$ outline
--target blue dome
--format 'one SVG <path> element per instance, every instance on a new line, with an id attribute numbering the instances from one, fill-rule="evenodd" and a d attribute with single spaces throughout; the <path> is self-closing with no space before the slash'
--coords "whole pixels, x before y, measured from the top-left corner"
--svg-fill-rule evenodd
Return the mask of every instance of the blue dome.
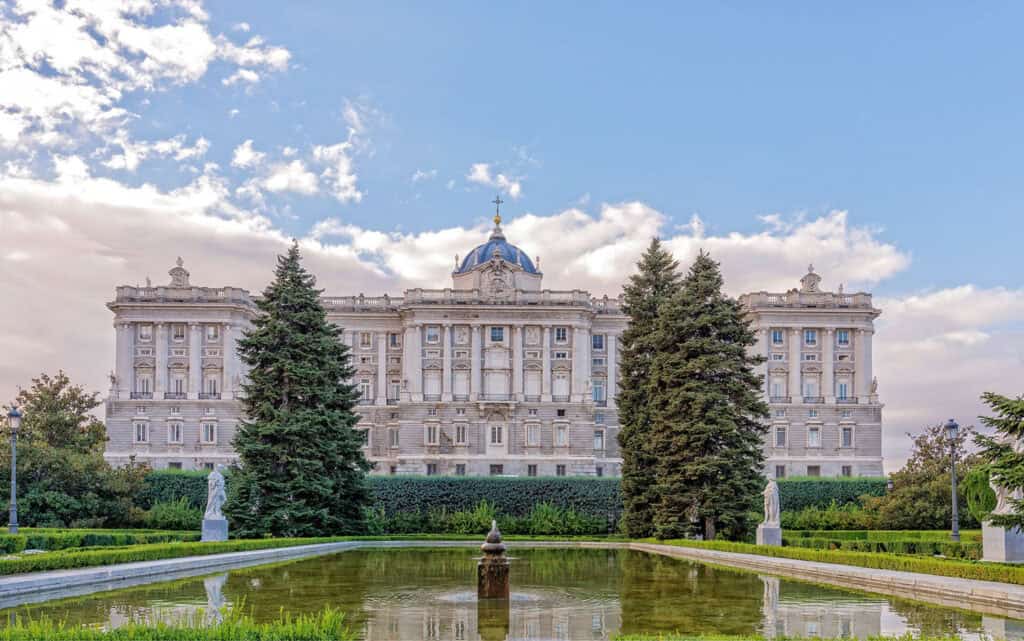
<path id="1" fill-rule="evenodd" d="M 504 260 L 519 266 L 528 273 L 537 274 L 538 272 L 526 253 L 505 240 L 503 236 L 493 234 L 487 242 L 476 247 L 463 260 L 456 273 L 464 273 L 470 271 L 479 265 L 487 262 L 497 253 Z"/>

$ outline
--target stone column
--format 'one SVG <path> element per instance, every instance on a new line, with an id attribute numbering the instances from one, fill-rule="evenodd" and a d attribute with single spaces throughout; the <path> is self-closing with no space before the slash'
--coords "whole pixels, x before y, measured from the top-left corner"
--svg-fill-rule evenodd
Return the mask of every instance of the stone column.
<path id="1" fill-rule="evenodd" d="M 403 383 L 400 396 L 402 401 L 410 401 L 412 398 L 412 390 L 414 373 L 413 362 L 418 356 L 414 355 L 413 332 L 417 329 L 411 325 L 405 327 L 403 342 Z"/>
<path id="2" fill-rule="evenodd" d="M 377 372 L 376 395 L 375 404 L 381 406 L 387 405 L 387 332 L 377 332 L 376 335 L 378 343 L 377 348 Z"/>
<path id="3" fill-rule="evenodd" d="M 411 366 L 412 377 L 411 384 L 412 400 L 418 402 L 422 402 L 423 398 L 422 346 L 422 327 L 419 323 L 412 327 L 412 352 L 413 356 Z"/>
<path id="4" fill-rule="evenodd" d="M 829 328 L 823 332 L 824 336 L 822 378 L 822 386 L 821 395 L 825 397 L 825 403 L 830 404 L 835 404 L 835 388 L 834 365 L 835 358 L 834 354 L 835 336 L 833 329 Z"/>
<path id="5" fill-rule="evenodd" d="M 764 364 L 760 365 L 755 369 L 755 373 L 762 376 L 762 390 L 766 395 L 770 395 L 770 389 L 768 381 L 768 363 L 767 358 L 769 357 L 768 338 L 769 329 L 763 328 L 757 329 L 757 342 L 754 348 L 754 353 L 767 359 Z"/>
<path id="6" fill-rule="evenodd" d="M 234 342 L 233 329 L 231 323 L 224 323 L 222 327 L 222 375 L 223 379 L 222 386 L 222 398 L 227 399 L 234 399 L 236 388 L 234 379 L 236 371 L 233 357 L 234 351 Z"/>
<path id="7" fill-rule="evenodd" d="M 586 391 L 586 382 L 584 376 L 584 368 L 582 363 L 583 349 L 583 328 L 574 325 L 573 329 L 572 352 L 572 368 L 570 396 L 572 402 L 581 402 L 584 400 Z"/>
<path id="8" fill-rule="evenodd" d="M 194 322 L 189 322 L 189 378 L 187 395 L 188 399 L 197 399 L 202 385 L 201 371 L 202 337 L 202 327 L 200 323 Z"/>
<path id="9" fill-rule="evenodd" d="M 129 398 L 133 383 L 134 373 L 133 334 L 134 326 L 129 323 L 119 322 L 115 324 L 117 339 L 117 348 L 115 364 L 116 385 L 112 397 L 120 399 Z"/>
<path id="10" fill-rule="evenodd" d="M 864 329 L 859 329 L 856 333 L 856 356 L 855 371 L 856 377 L 854 394 L 865 402 L 869 402 L 871 381 L 872 380 L 871 357 L 871 331 Z"/>
<path id="11" fill-rule="evenodd" d="M 471 326 L 471 371 L 470 394 L 470 400 L 473 401 L 477 400 L 482 392 L 481 369 L 482 350 L 481 339 L 481 327 L 478 323 Z"/>
<path id="12" fill-rule="evenodd" d="M 511 328 L 512 352 L 512 399 L 523 401 L 523 326 L 514 324 Z"/>
<path id="13" fill-rule="evenodd" d="M 452 383 L 452 326 L 449 322 L 442 325 L 442 345 L 443 349 L 442 366 L 442 401 L 449 402 L 453 400 Z"/>
<path id="14" fill-rule="evenodd" d="M 551 325 L 543 325 L 542 352 L 542 395 L 541 400 L 544 402 L 551 402 L 552 398 L 551 387 L 552 383 L 551 378 L 551 351 L 550 347 L 551 343 Z"/>
<path id="15" fill-rule="evenodd" d="M 162 322 L 155 323 L 154 348 L 155 387 L 153 397 L 155 399 L 163 399 L 167 388 L 168 363 L 167 354 L 168 347 L 167 330 L 167 324 Z"/>
<path id="16" fill-rule="evenodd" d="M 789 341 L 788 366 L 789 376 L 788 393 L 793 403 L 802 403 L 801 356 L 802 332 L 800 328 L 791 328 L 789 334 Z"/>
<path id="17" fill-rule="evenodd" d="M 610 333 L 606 334 L 607 368 L 607 381 L 606 385 L 607 393 L 607 403 L 608 407 L 613 409 L 617 407 L 616 399 L 617 391 L 617 347 L 618 335 Z"/>

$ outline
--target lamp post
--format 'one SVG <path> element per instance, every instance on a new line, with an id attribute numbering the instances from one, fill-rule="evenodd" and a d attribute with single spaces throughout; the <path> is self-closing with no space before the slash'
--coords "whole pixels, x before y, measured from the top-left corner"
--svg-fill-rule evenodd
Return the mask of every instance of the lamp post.
<path id="1" fill-rule="evenodd" d="M 951 453 L 951 476 L 952 498 L 952 526 L 951 539 L 954 543 L 960 541 L 958 510 L 957 478 L 956 473 L 956 441 L 959 431 L 959 425 L 951 417 L 944 426 L 946 434 L 950 441 Z"/>
<path id="2" fill-rule="evenodd" d="M 10 430 L 11 438 L 11 491 L 9 525 L 9 534 L 18 534 L 16 479 L 16 456 L 17 436 L 20 426 L 22 415 L 16 406 L 12 406 L 7 415 L 8 426 Z"/>

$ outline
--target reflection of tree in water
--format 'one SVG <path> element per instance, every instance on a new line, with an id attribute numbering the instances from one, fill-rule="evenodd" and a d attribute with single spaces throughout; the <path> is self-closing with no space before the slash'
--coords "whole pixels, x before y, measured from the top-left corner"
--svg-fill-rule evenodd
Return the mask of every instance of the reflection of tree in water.
<path id="1" fill-rule="evenodd" d="M 758 632 L 762 619 L 763 582 L 755 575 L 639 552 L 623 552 L 620 558 L 621 577 L 620 592 L 622 619 L 622 633 L 663 632 L 741 634 L 750 634 Z"/>
<path id="2" fill-rule="evenodd" d="M 923 636 L 931 636 L 935 637 L 949 635 L 954 629 L 966 632 L 977 632 L 982 630 L 982 616 L 971 612 L 941 608 L 920 603 L 892 598 L 890 602 L 892 611 L 903 617 L 908 625 Z"/>

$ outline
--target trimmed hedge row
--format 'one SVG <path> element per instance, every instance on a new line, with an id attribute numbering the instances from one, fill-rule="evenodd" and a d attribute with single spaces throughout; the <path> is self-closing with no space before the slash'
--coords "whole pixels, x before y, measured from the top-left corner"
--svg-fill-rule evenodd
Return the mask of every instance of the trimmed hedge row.
<path id="1" fill-rule="evenodd" d="M 721 541 L 665 540 L 649 539 L 645 542 L 666 544 L 681 547 L 699 548 L 780 558 L 838 564 L 877 569 L 912 572 L 942 576 L 1024 585 L 1024 567 L 1009 564 L 985 563 L 963 560 L 940 559 L 922 556 L 840 550 L 828 550 L 797 547 L 761 546 L 752 544 Z"/>
<path id="2" fill-rule="evenodd" d="M 844 541 L 868 541 L 879 542 L 902 541 L 931 541 L 942 542 L 949 541 L 950 535 L 949 531 L 943 530 L 802 530 L 784 530 L 786 537 L 791 539 L 798 538 L 821 538 Z M 981 542 L 982 534 L 980 530 L 960 530 L 961 540 L 965 542 Z"/>
<path id="3" fill-rule="evenodd" d="M 887 480 L 883 477 L 858 477 L 842 478 L 797 477 L 778 481 L 781 508 L 785 511 L 798 511 L 809 507 L 828 508 L 834 501 L 837 506 L 852 504 L 860 505 L 859 498 L 864 495 L 881 496 L 885 494 Z"/>
<path id="4" fill-rule="evenodd" d="M 27 528 L 21 530 L 18 535 L 4 534 L 0 535 L 0 552 L 9 554 L 22 552 L 26 549 L 34 549 L 51 551 L 75 548 L 134 545 L 143 544 L 198 541 L 201 536 L 199 532 L 108 530 L 67 530 L 33 529 Z"/>
<path id="5" fill-rule="evenodd" d="M 525 517 L 536 503 L 546 502 L 563 509 L 572 508 L 582 513 L 617 520 L 623 509 L 618 478 L 558 477 L 541 478 L 475 477 L 435 476 L 431 477 L 399 476 L 368 476 L 367 480 L 377 508 L 390 515 L 401 513 L 424 514 L 434 509 L 444 508 L 452 511 L 471 510 L 482 500 L 492 502 L 500 513 Z M 789 512 L 811 506 L 828 507 L 834 500 L 837 505 L 856 503 L 861 495 L 883 495 L 887 481 L 883 478 L 795 478 L 779 480 L 781 508 Z M 185 496 L 193 507 L 204 508 L 206 500 L 206 473 L 201 471 L 162 470 L 149 473 L 137 501 L 139 508 L 150 509 L 156 502 L 172 502 Z"/>
<path id="6" fill-rule="evenodd" d="M 793 538 L 783 537 L 783 544 L 787 546 L 827 550 L 839 550 L 880 553 L 909 554 L 928 556 L 941 555 L 950 558 L 980 560 L 983 552 L 981 542 L 961 542 L 926 540 L 895 540 L 883 541 L 861 540 L 846 540 L 823 538 Z"/>

